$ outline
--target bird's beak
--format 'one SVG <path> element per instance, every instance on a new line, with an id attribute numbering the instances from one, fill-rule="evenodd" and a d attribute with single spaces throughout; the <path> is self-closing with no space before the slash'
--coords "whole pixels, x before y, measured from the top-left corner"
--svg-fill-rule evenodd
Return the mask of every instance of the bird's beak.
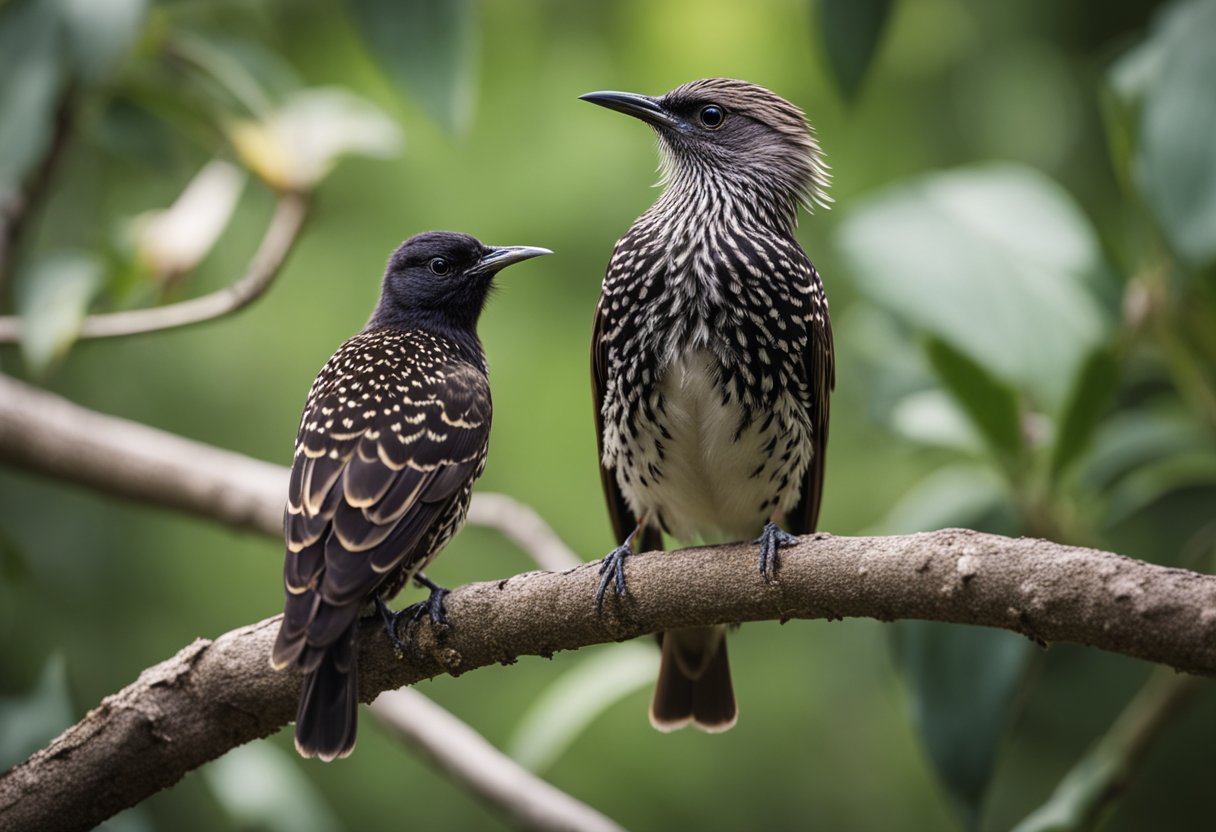
<path id="1" fill-rule="evenodd" d="M 679 127 L 679 122 L 652 97 L 640 94 L 612 91 L 600 91 L 583 94 L 579 99 L 638 118 L 654 126 Z"/>
<path id="2" fill-rule="evenodd" d="M 472 267 L 471 272 L 475 274 L 493 274 L 510 265 L 539 256 L 552 254 L 552 251 L 544 248 L 524 246 L 504 246 L 498 247 L 490 246 L 488 252 Z"/>

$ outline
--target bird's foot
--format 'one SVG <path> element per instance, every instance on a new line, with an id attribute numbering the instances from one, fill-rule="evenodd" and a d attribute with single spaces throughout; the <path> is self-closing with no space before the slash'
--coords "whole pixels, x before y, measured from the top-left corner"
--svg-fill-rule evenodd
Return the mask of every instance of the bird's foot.
<path id="1" fill-rule="evenodd" d="M 615 592 L 618 597 L 624 597 L 626 593 L 626 585 L 624 567 L 626 558 L 634 554 L 628 540 L 603 558 L 599 570 L 601 578 L 595 597 L 595 602 L 597 613 L 602 613 L 603 600 L 606 590 L 610 583 L 615 583 Z"/>
<path id="2" fill-rule="evenodd" d="M 375 599 L 375 605 L 384 622 L 385 630 L 388 639 L 393 648 L 394 653 L 399 660 L 404 658 L 405 646 L 403 641 L 398 635 L 397 631 L 400 618 L 406 610 L 393 612 L 378 595 Z"/>
<path id="3" fill-rule="evenodd" d="M 427 599 L 393 612 L 381 598 L 376 598 L 376 607 L 384 621 L 387 636 L 398 659 L 403 659 L 408 651 L 413 656 L 418 655 L 418 650 L 412 639 L 407 641 L 398 634 L 401 620 L 405 619 L 410 623 L 416 623 L 428 617 L 435 627 L 452 627 L 447 617 L 444 600 L 449 593 L 447 589 L 437 585 L 422 577 L 419 583 L 431 590 Z"/>
<path id="4" fill-rule="evenodd" d="M 430 595 L 424 600 L 416 603 L 402 610 L 400 615 L 408 615 L 412 622 L 417 622 L 428 616 L 435 627 L 451 627 L 444 604 L 444 600 L 450 591 L 427 580 L 423 585 L 430 589 Z"/>
<path id="5" fill-rule="evenodd" d="M 413 578 L 416 584 L 429 590 L 430 594 L 426 600 L 415 604 L 407 608 L 410 613 L 412 621 L 418 621 L 428 615 L 435 626 L 451 626 L 447 618 L 444 600 L 450 591 L 432 581 L 419 571 Z"/>
<path id="6" fill-rule="evenodd" d="M 760 547 L 759 570 L 762 577 L 768 582 L 775 580 L 779 562 L 779 548 L 784 545 L 788 546 L 798 543 L 797 537 L 783 530 L 774 522 L 769 521 L 766 525 L 757 541 Z"/>

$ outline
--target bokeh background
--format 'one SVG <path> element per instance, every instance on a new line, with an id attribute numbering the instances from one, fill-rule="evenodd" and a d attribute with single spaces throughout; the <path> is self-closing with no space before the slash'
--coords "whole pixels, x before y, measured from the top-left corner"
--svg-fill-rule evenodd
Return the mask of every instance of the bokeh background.
<path id="1" fill-rule="evenodd" d="M 644 125 L 577 101 L 584 91 L 618 89 L 656 94 L 696 77 L 728 75 L 764 84 L 805 108 L 833 167 L 835 208 L 803 216 L 798 236 L 825 278 L 834 318 L 839 369 L 821 528 L 836 534 L 895 533 L 955 525 L 1096 546 L 1161 563 L 1212 571 L 1216 493 L 1216 4 L 824 0 L 544 2 L 13 0 L 0 4 L 0 195 L 25 194 L 66 112 L 67 138 L 6 262 L 0 312 L 26 316 L 27 343 L 0 348 L 0 368 L 87 406 L 286 465 L 300 409 L 316 369 L 370 314 L 387 254 L 406 236 L 434 227 L 467 231 L 491 243 L 547 246 L 558 253 L 505 273 L 482 323 L 496 405 L 490 461 L 480 487 L 528 502 L 587 560 L 613 546 L 598 484 L 587 366 L 591 315 L 612 243 L 656 196 L 655 142 Z M 646 643 L 598 647 L 426 683 L 420 689 L 561 787 L 634 829 L 972 829 L 1199 828 L 1216 815 L 1216 699 L 1210 686 L 1113 655 L 974 628 L 852 621 L 749 624 L 731 638 L 740 723 L 726 735 L 656 734 L 645 719 L 654 654 Z M 101 700 L 197 637 L 211 637 L 281 610 L 281 547 L 272 541 L 0 467 L 0 768 L 18 762 Z M 330 766 L 296 760 L 288 731 L 230 754 L 107 824 L 113 830 L 502 828 L 502 820 L 363 718 L 357 754 Z M 82 312 L 153 305 L 218 289 L 241 274 L 272 212 L 276 186 L 311 191 L 309 224 L 274 287 L 246 311 L 182 331 L 72 344 Z M 429 572 L 447 587 L 535 568 L 495 532 L 468 527 Z M 215 158 L 235 166 L 203 188 L 219 240 L 203 252 L 151 222 Z M 297 127 L 315 139 L 302 150 L 283 137 Z M 186 206 L 195 232 L 211 220 Z"/>

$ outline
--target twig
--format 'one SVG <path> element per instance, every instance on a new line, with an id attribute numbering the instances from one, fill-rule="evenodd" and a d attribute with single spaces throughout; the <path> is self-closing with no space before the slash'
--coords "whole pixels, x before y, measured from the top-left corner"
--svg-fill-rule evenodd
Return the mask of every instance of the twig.
<path id="1" fill-rule="evenodd" d="M 497 749 L 464 722 L 412 688 L 383 692 L 372 704 L 370 710 L 379 722 L 408 745 L 417 749 L 437 767 L 459 782 L 466 785 L 493 808 L 505 811 L 514 824 L 522 828 L 544 832 L 620 832 L 621 827 L 602 814 L 530 772 Z"/>
<path id="2" fill-rule="evenodd" d="M 915 618 L 1007 628 L 1042 642 L 1071 641 L 1169 665 L 1191 673 L 1216 677 L 1216 578 L 1095 550 L 958 530 L 911 535 L 861 538 L 806 537 L 783 552 L 778 582 L 766 583 L 757 572 L 754 545 L 737 544 L 637 555 L 628 563 L 630 594 L 598 616 L 591 601 L 599 578 L 594 563 L 561 573 L 533 572 L 497 582 L 473 584 L 454 590 L 445 602 L 453 628 L 438 633 L 425 622 L 415 630 L 418 658 L 398 661 L 377 622 L 369 618 L 360 637 L 360 682 L 362 699 L 444 673 L 463 673 L 483 666 L 683 627 L 733 622 L 866 616 L 880 619 Z M 267 658 L 279 624 L 277 617 L 223 635 L 213 642 L 199 640 L 172 659 L 145 671 L 135 683 L 109 698 L 39 753 L 0 777 L 0 828 L 86 829 L 180 779 L 188 771 L 238 745 L 274 732 L 293 718 L 299 678 L 270 671 Z"/>
<path id="3" fill-rule="evenodd" d="M 96 413 L 55 395 L 0 375 L 0 460 L 115 495 L 198 514 L 235 527 L 257 531 L 276 538 L 280 537 L 288 469 L 189 440 L 132 421 Z M 585 815 L 585 823 L 563 825 L 570 829 L 612 829 L 609 821 L 525 770 L 480 739 L 475 739 L 500 759 L 493 767 L 465 766 L 449 759 L 442 768 L 459 783 L 490 802 L 501 801 L 502 809 L 513 816 L 547 807 L 559 817 Z M 544 568 L 570 568 L 580 561 L 533 509 L 505 495 L 480 493 L 474 496 L 469 521 L 496 529 L 529 553 Z M 429 707 L 392 708 L 397 730 L 413 737 L 411 746 L 436 759 L 450 758 L 451 742 L 434 727 L 440 713 L 459 725 L 463 724 L 429 701 Z M 427 701 L 422 695 L 411 691 L 412 699 Z"/>
<path id="4" fill-rule="evenodd" d="M 240 529 L 254 530 L 277 538 L 282 535 L 282 513 L 286 495 L 288 472 L 286 468 L 194 441 L 129 420 L 98 413 L 56 395 L 0 374 L 0 461 L 113 495 L 188 512 Z M 580 561 L 533 509 L 505 495 L 475 493 L 468 522 L 498 530 L 526 551 L 544 569 L 566 569 Z"/>
<path id="5" fill-rule="evenodd" d="M 495 529 L 513 542 L 533 559 L 543 570 L 558 571 L 578 566 L 583 561 L 564 542 L 547 522 L 531 507 L 507 495 L 490 493 L 480 493 L 475 496 L 467 520 L 472 524 Z"/>
<path id="6" fill-rule="evenodd" d="M 76 94 L 76 84 L 70 83 L 62 91 L 56 108 L 51 136 L 41 159 L 23 184 L 18 193 L 12 194 L 8 203 L 0 205 L 0 308 L 3 308 L 3 299 L 9 275 L 9 269 L 15 250 L 18 246 L 30 215 L 48 193 L 71 136 L 75 120 Z"/>
<path id="7" fill-rule="evenodd" d="M 287 472 L 283 467 L 193 441 L 128 420 L 101 414 L 0 374 L 0 461 L 116 495 L 209 517 L 230 526 L 281 536 L 283 506 L 286 498 Z"/>
<path id="8" fill-rule="evenodd" d="M 1151 744 L 1160 737 L 1163 725 L 1180 712 L 1202 683 L 1196 677 L 1177 674 L 1158 667 L 1119 716 L 1109 731 L 1076 763 L 1059 783 L 1050 799 L 1020 822 L 1013 832 L 1044 832 L 1063 829 L 1096 829 L 1101 818 L 1124 792 L 1137 769 L 1141 767 Z"/>
<path id="9" fill-rule="evenodd" d="M 244 275 L 235 283 L 204 296 L 153 308 L 89 315 L 82 323 L 78 337 L 85 339 L 127 336 L 177 328 L 218 318 L 243 308 L 264 293 L 274 280 L 299 235 L 308 212 L 307 196 L 296 193 L 287 193 L 280 196 L 267 230 Z M 19 316 L 0 317 L 0 343 L 14 343 L 22 338 L 23 322 Z"/>

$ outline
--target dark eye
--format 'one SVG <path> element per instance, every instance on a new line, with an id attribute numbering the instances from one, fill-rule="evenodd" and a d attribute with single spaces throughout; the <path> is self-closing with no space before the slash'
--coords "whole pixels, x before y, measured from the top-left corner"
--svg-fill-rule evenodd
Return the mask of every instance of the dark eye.
<path id="1" fill-rule="evenodd" d="M 711 104 L 703 107 L 698 114 L 700 122 L 703 126 L 709 129 L 716 129 L 721 126 L 725 118 L 725 111 L 718 105 Z"/>
<path id="2" fill-rule="evenodd" d="M 430 260 L 428 265 L 430 270 L 434 275 L 441 276 L 448 274 L 450 270 L 450 266 L 447 260 L 441 257 L 435 257 Z"/>

